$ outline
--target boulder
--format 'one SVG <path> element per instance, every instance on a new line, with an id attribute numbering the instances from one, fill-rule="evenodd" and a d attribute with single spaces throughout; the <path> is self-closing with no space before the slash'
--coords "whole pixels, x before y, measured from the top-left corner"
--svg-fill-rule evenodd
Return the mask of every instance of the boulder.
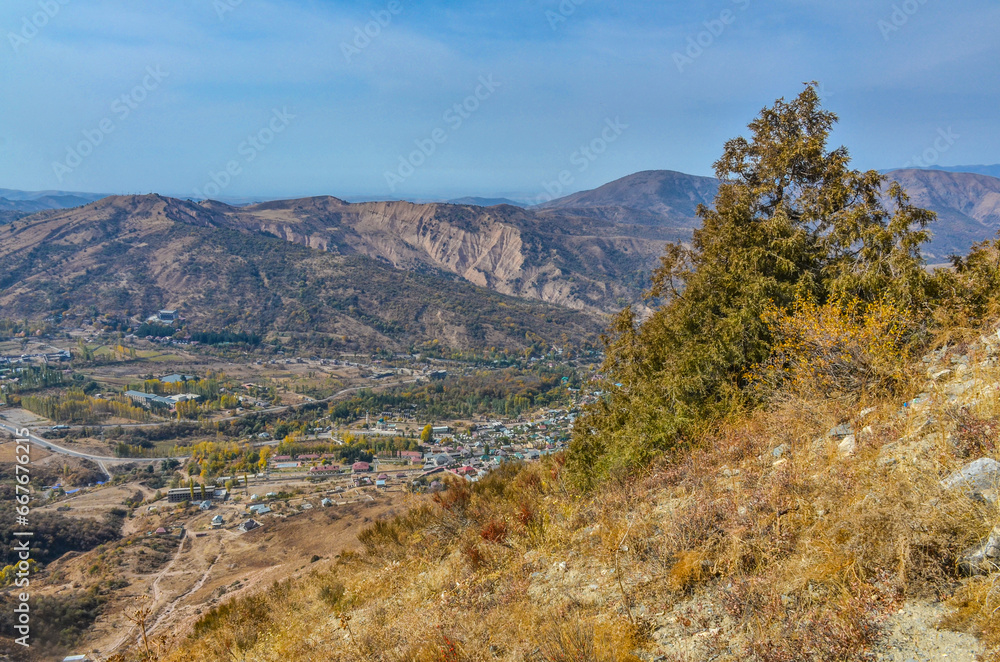
<path id="1" fill-rule="evenodd" d="M 845 424 L 840 424 L 833 427 L 828 433 L 829 436 L 836 438 L 842 438 L 852 434 L 854 430 L 851 425 Z"/>
<path id="2" fill-rule="evenodd" d="M 1000 525 L 994 527 L 988 538 L 980 545 L 968 551 L 962 556 L 959 566 L 963 572 L 970 575 L 987 574 L 1000 570 Z"/>
<path id="3" fill-rule="evenodd" d="M 942 486 L 946 489 L 960 489 L 971 495 L 977 494 L 987 491 L 996 489 L 1000 480 L 1000 463 L 990 458 L 982 458 L 972 462 L 942 481 Z"/>

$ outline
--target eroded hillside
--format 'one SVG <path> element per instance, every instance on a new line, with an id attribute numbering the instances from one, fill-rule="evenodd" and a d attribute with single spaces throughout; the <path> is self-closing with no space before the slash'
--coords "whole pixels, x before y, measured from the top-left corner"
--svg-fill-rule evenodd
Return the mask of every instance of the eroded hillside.
<path id="1" fill-rule="evenodd" d="M 261 333 L 311 334 L 317 342 L 332 347 L 400 347 L 412 342 L 436 339 L 456 347 L 521 347 L 541 339 L 555 343 L 565 334 L 594 339 L 600 324 L 599 317 L 536 301 L 512 298 L 472 284 L 440 270 L 405 271 L 355 251 L 340 255 L 315 245 L 310 229 L 285 240 L 292 230 L 275 226 L 252 227 L 234 221 L 231 207 L 203 205 L 152 195 L 108 198 L 76 210 L 46 212 L 1 229 L 0 256 L 5 265 L 0 278 L 0 309 L 9 316 L 35 318 L 75 307 L 94 307 L 103 314 L 143 317 L 163 307 L 180 308 L 191 325 L 208 329 L 235 328 Z"/>

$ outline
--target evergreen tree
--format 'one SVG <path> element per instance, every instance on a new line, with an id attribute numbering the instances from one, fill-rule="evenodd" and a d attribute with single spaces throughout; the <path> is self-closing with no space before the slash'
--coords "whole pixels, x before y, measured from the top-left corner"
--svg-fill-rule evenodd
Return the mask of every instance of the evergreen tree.
<path id="1" fill-rule="evenodd" d="M 630 470 L 745 403 L 744 389 L 748 369 L 768 358 L 772 340 L 761 315 L 770 306 L 788 310 L 797 298 L 823 303 L 834 298 L 869 302 L 887 296 L 912 308 L 923 308 L 928 277 L 918 247 L 929 237 L 925 227 L 935 215 L 911 205 L 902 187 L 874 171 L 850 170 L 847 148 L 827 149 L 828 136 L 838 117 L 821 107 L 815 84 L 809 84 L 794 101 L 779 100 L 749 124 L 750 137 L 730 139 L 714 168 L 721 183 L 713 208 L 699 206 L 702 227 L 695 231 L 691 245 L 669 244 L 648 296 L 663 303 L 640 325 L 630 307 L 618 315 L 607 338 L 607 398 L 589 410 L 571 443 L 570 466 L 584 485 L 598 475 Z"/>

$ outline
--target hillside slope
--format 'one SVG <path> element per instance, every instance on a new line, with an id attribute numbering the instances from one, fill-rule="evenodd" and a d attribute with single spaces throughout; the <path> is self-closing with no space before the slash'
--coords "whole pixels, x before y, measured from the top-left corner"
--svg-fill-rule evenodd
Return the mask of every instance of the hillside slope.
<path id="1" fill-rule="evenodd" d="M 317 242 L 303 230 L 300 244 L 265 234 L 270 230 L 290 238 L 291 229 L 279 223 L 263 225 L 234 221 L 232 208 L 217 204 L 203 205 L 152 195 L 107 198 L 77 210 L 42 212 L 0 231 L 0 310 L 6 316 L 35 317 L 74 307 L 94 307 L 102 313 L 144 316 L 163 307 L 179 307 L 195 329 L 235 328 L 259 333 L 278 332 L 315 336 L 318 342 L 335 347 L 403 347 L 411 342 L 436 339 L 456 347 L 523 346 L 534 336 L 557 342 L 566 333 L 593 339 L 599 326 L 598 318 L 542 303 L 514 299 L 461 281 L 442 271 L 407 272 L 352 251 L 345 256 L 309 247 Z"/>
<path id="2" fill-rule="evenodd" d="M 908 396 L 846 406 L 843 398 L 803 400 L 793 397 L 767 411 L 722 427 L 692 449 L 680 451 L 630 481 L 608 483 L 592 494 L 567 491 L 560 457 L 522 468 L 509 466 L 476 485 L 456 479 L 434 504 L 373 525 L 359 536 L 365 551 L 318 563 L 306 577 L 212 608 L 191 629 L 176 631 L 179 644 L 164 660 L 213 661 L 229 654 L 241 659 L 289 662 L 314 659 L 363 660 L 547 661 L 746 660 L 756 661 L 909 659 L 996 660 L 1000 649 L 996 611 L 989 615 L 1000 544 L 995 491 L 960 477 L 999 454 L 995 438 L 1000 347 L 994 338 L 932 352 L 913 368 L 913 392 Z M 988 551 L 985 562 L 969 567 L 976 548 Z M 956 595 L 947 605 L 939 596 Z"/>
<path id="3" fill-rule="evenodd" d="M 530 298 L 573 308 L 615 312 L 623 301 L 636 301 L 666 241 L 681 236 L 673 232 L 623 223 L 611 223 L 581 214 L 554 212 L 536 213 L 509 205 L 487 206 L 382 202 L 350 204 L 331 197 L 265 203 L 245 208 L 223 208 L 217 203 L 207 203 L 212 209 L 227 214 L 238 227 L 269 233 L 287 240 L 341 255 L 356 253 L 376 258 L 397 268 L 413 271 L 435 270 L 450 273 L 469 282 L 508 295 Z"/>
<path id="4" fill-rule="evenodd" d="M 695 211 L 700 203 L 711 207 L 719 186 L 718 179 L 695 176 L 669 170 L 655 170 L 635 173 L 592 190 L 580 192 L 540 205 L 541 209 L 571 210 L 618 222 L 631 218 L 636 223 L 659 227 L 669 227 L 689 232 L 700 224 Z"/>

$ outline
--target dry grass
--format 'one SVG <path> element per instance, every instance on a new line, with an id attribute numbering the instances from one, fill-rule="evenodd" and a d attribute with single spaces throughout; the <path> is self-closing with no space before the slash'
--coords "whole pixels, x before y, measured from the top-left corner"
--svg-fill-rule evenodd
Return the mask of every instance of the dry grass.
<path id="1" fill-rule="evenodd" d="M 900 414 L 900 396 L 860 403 L 841 398 L 787 397 L 771 409 L 720 427 L 696 447 L 662 459 L 633 480 L 609 483 L 585 496 L 564 488 L 562 457 L 522 468 L 508 467 L 475 485 L 456 482 L 430 505 L 372 525 L 359 537 L 364 549 L 317 568 L 310 577 L 231 602 L 203 616 L 194 635 L 163 659 L 195 662 L 225 660 L 295 661 L 316 659 L 405 661 L 634 661 L 645 650 L 676 660 L 708 659 L 771 662 L 871 659 L 881 640 L 883 620 L 905 599 L 953 597 L 956 612 L 947 624 L 980 635 L 993 660 L 1000 660 L 1000 587 L 996 576 L 970 579 L 958 574 L 958 558 L 996 523 L 996 508 L 942 488 L 940 479 L 975 455 L 996 453 L 993 433 L 1000 406 L 995 395 L 964 396 L 961 408 L 938 386 L 929 391 L 927 408 Z M 847 421 L 858 433 L 851 455 L 826 431 Z M 984 365 L 969 373 L 987 383 L 998 382 L 997 369 Z M 908 397 L 924 386 L 923 376 L 914 379 Z M 876 408 L 863 420 L 857 419 L 860 408 Z"/>

